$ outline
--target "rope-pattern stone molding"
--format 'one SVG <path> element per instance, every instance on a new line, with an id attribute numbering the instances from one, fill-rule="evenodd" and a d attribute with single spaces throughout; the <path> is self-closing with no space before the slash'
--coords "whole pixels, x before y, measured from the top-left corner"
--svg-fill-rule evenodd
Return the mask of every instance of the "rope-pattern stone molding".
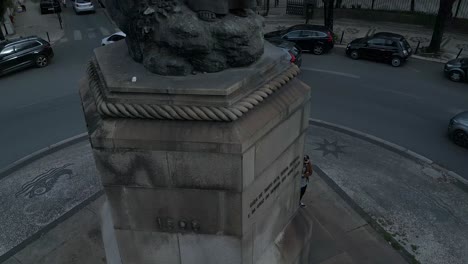
<path id="1" fill-rule="evenodd" d="M 278 90 L 288 82 L 299 74 L 300 70 L 297 66 L 293 64 L 284 72 L 245 97 L 231 107 L 195 106 L 162 105 L 148 104 L 111 103 L 104 100 L 102 93 L 103 84 L 101 82 L 98 70 L 94 62 L 90 62 L 88 68 L 89 86 L 94 96 L 97 109 L 102 116 L 117 118 L 130 118 L 153 119 L 176 120 L 207 121 L 219 121 L 230 122 L 238 119 L 265 99 L 270 95 Z"/>

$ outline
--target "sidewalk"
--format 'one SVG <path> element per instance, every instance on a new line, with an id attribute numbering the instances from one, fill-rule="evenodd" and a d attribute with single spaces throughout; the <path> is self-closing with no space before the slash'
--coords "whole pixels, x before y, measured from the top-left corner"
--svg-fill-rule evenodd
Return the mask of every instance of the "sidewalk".
<path id="1" fill-rule="evenodd" d="M 406 263 L 399 253 L 377 234 L 359 214 L 324 181 L 325 175 L 316 173 L 310 183 L 310 187 L 304 198 L 304 202 L 309 206 L 301 210 L 307 210 L 313 217 L 313 235 L 312 249 L 310 253 L 311 262 L 307 264 L 393 264 Z M 37 264 L 60 263 L 105 263 L 105 254 L 101 237 L 100 218 L 99 208 L 106 199 L 104 194 L 97 199 L 77 210 L 72 210 L 73 215 L 67 219 L 63 217 L 60 223 L 42 236 L 21 250 L 15 249 L 3 264 Z M 82 142 L 60 151 L 53 155 L 59 157 L 67 153 L 75 155 L 80 151 L 90 157 L 89 146 L 87 142 Z M 51 193 L 58 191 L 66 186 L 74 186 L 66 176 L 58 179 L 57 185 L 52 186 Z M 35 163 L 46 165 L 43 170 L 53 165 L 56 160 L 50 160 L 46 156 L 45 160 L 39 160 Z M 12 227 L 13 223 L 8 223 L 7 229 L 8 233 L 17 232 L 22 229 L 17 225 Z M 86 165 L 93 168 L 92 159 L 79 166 L 83 169 Z M 10 188 L 14 190 L 18 188 L 12 188 L 14 184 L 10 183 Z M 83 177 L 76 174 L 75 179 Z M 96 176 L 93 170 L 89 171 Z M 74 169 L 74 174 L 79 172 Z M 18 208 L 15 204 L 12 208 Z M 4 220 L 0 220 L 2 224 Z"/>
<path id="2" fill-rule="evenodd" d="M 432 35 L 432 30 L 423 26 L 385 22 L 373 22 L 361 20 L 341 19 L 334 20 L 334 32 L 338 38 L 336 44 L 341 44 L 346 45 L 356 38 L 364 37 L 367 35 L 371 35 L 377 32 L 391 32 L 401 34 L 407 39 L 411 46 L 415 49 L 420 41 L 420 48 L 429 46 Z M 456 57 L 461 48 L 463 48 L 462 56 L 468 57 L 468 35 L 446 32 L 442 42 L 442 49 L 441 54 L 437 55 L 418 53 L 417 56 L 439 59 L 445 62 Z M 285 14 L 285 9 L 277 8 L 276 15 L 270 15 L 265 18 L 265 32 L 267 32 L 284 29 L 293 25 L 305 23 L 305 18 L 300 16 L 288 15 Z M 323 25 L 323 19 L 314 19 L 309 21 L 309 24 Z M 343 40 L 340 39 L 343 34 Z"/>
<path id="3" fill-rule="evenodd" d="M 15 34 L 6 36 L 8 39 L 20 37 L 24 37 L 28 36 L 35 35 L 44 39 L 48 41 L 47 33 L 49 34 L 50 42 L 53 43 L 60 39 L 64 34 L 64 30 L 60 26 L 57 14 L 47 14 L 41 15 L 40 10 L 39 4 L 39 0 L 25 0 L 25 4 L 28 11 L 15 14 L 14 21 Z M 62 23 L 62 27 L 64 27 L 63 22 Z"/>
<path id="4" fill-rule="evenodd" d="M 468 196 L 467 187 L 458 181 L 456 175 L 409 151 L 383 141 L 332 125 L 312 120 L 306 140 L 306 151 L 311 157 L 316 169 L 304 200 L 308 207 L 304 209 L 314 216 L 314 240 L 311 255 L 312 263 L 318 264 L 345 263 L 404 263 L 403 257 L 412 261 L 412 256 L 421 263 L 436 264 L 442 263 L 463 264 L 468 257 Z M 15 171 L 0 175 L 0 224 L 0 262 L 8 259 L 7 263 L 103 263 L 104 253 L 100 239 L 99 206 L 105 197 L 95 200 L 102 192 L 88 142 L 84 140 L 42 157 Z"/>

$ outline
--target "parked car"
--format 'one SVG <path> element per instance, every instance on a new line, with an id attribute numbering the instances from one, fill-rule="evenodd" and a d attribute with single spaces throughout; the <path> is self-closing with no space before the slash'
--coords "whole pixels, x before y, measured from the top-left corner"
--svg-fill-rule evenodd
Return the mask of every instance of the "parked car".
<path id="1" fill-rule="evenodd" d="M 450 61 L 445 64 L 444 71 L 447 77 L 451 80 L 457 82 L 464 81 L 468 80 L 468 58 L 458 58 L 460 59 L 455 59 Z"/>
<path id="2" fill-rule="evenodd" d="M 87 12 L 95 12 L 95 8 L 91 0 L 74 0 L 73 3 L 73 7 L 76 14 Z"/>
<path id="3" fill-rule="evenodd" d="M 346 48 L 346 54 L 353 59 L 358 59 L 362 58 L 386 62 L 390 62 L 392 66 L 397 67 L 401 66 L 412 54 L 412 48 L 403 36 L 397 34 L 386 32 L 379 32 L 370 37 L 359 38 L 352 41 Z"/>
<path id="4" fill-rule="evenodd" d="M 122 40 L 126 38 L 126 34 L 124 32 L 120 31 L 102 39 L 101 44 L 103 46 Z"/>
<path id="5" fill-rule="evenodd" d="M 460 113 L 455 116 L 450 120 L 448 128 L 448 134 L 451 139 L 457 144 L 464 147 L 468 147 L 468 111 L 467 111 Z"/>
<path id="6" fill-rule="evenodd" d="M 287 41 L 280 39 L 270 39 L 269 42 L 285 51 L 290 57 L 290 62 L 295 64 L 299 67 L 301 66 L 302 62 L 302 52 L 300 48 L 295 43 L 288 41 Z"/>
<path id="7" fill-rule="evenodd" d="M 57 0 L 41 0 L 40 3 L 40 8 L 41 14 L 54 13 L 62 12 L 61 11 L 61 6 L 59 1 Z"/>
<path id="8" fill-rule="evenodd" d="M 52 48 L 48 42 L 35 36 L 24 38 L 18 38 L 18 39 L 0 42 L 0 75 L 1 75 L 20 69 L 32 66 L 43 67 L 47 66 L 54 55 Z"/>
<path id="9" fill-rule="evenodd" d="M 310 51 L 317 55 L 320 55 L 328 51 L 334 47 L 333 33 L 323 26 L 303 24 L 293 26 L 285 30 L 276 31 L 268 33 L 263 36 L 268 40 L 273 39 L 281 39 L 293 42 L 297 44 L 301 49 L 303 51 Z"/>

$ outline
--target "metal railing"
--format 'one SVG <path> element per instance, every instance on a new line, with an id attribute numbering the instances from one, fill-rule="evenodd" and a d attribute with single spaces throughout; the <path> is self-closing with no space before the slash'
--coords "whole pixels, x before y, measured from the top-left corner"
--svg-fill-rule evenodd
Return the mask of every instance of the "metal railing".
<path id="1" fill-rule="evenodd" d="M 375 10 L 398 11 L 411 12 L 429 14 L 437 14 L 440 2 L 440 0 L 334 0 L 335 8 L 348 9 L 360 9 Z M 453 6 L 452 12 L 452 16 L 456 18 L 463 18 L 468 19 L 468 0 L 457 0 Z M 304 15 L 304 6 L 307 1 L 303 0 L 287 0 L 286 14 Z M 323 7 L 323 0 L 315 0 L 315 6 L 319 8 Z"/>

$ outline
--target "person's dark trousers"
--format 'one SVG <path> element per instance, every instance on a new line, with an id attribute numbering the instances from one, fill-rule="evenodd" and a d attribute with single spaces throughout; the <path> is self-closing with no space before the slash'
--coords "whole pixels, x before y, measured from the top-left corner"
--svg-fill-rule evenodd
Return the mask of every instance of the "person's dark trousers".
<path id="1" fill-rule="evenodd" d="M 307 185 L 303 187 L 301 187 L 300 198 L 300 202 L 302 199 L 303 195 L 304 195 L 307 188 Z"/>

